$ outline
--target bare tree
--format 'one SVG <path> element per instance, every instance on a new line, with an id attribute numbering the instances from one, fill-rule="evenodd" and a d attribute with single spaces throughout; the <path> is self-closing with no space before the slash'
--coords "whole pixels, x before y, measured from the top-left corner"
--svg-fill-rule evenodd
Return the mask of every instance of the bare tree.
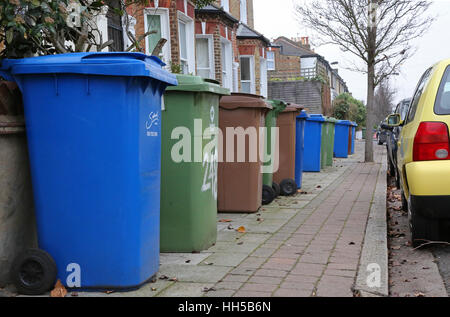
<path id="1" fill-rule="evenodd" d="M 392 88 L 388 80 L 383 80 L 378 86 L 375 91 L 374 100 L 374 116 L 377 123 L 383 121 L 388 115 L 392 113 L 394 105 L 394 101 L 396 93 L 396 90 Z"/>
<path id="2" fill-rule="evenodd" d="M 374 108 L 374 90 L 384 80 L 393 74 L 399 72 L 404 61 L 412 55 L 414 48 L 411 43 L 415 39 L 421 37 L 435 19 L 426 14 L 431 4 L 425 0 L 309 0 L 296 6 L 296 14 L 303 25 L 317 32 L 319 44 L 331 44 L 338 45 L 343 51 L 347 51 L 359 57 L 364 67 L 353 66 L 353 70 L 367 74 L 367 127 L 370 135 L 370 129 L 375 125 Z M 367 137 L 365 148 L 365 162 L 373 162 L 373 141 Z"/>

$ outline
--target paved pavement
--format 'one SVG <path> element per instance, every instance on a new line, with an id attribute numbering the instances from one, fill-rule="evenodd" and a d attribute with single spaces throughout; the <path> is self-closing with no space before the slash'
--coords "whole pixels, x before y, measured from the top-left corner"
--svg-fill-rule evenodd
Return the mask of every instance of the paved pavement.
<path id="1" fill-rule="evenodd" d="M 215 246 L 206 251 L 195 254 L 162 254 L 160 270 L 156 282 L 147 284 L 137 291 L 122 293 L 110 293 L 106 296 L 227 297 L 236 296 L 243 297 L 254 296 L 258 297 L 287 296 L 294 297 L 317 296 L 352 296 L 369 214 L 384 153 L 381 147 L 377 147 L 376 163 L 363 164 L 364 142 L 356 142 L 356 154 L 347 159 L 336 159 L 333 168 L 328 168 L 320 173 L 304 173 L 303 189 L 306 193 L 299 193 L 294 197 L 280 198 L 256 214 L 218 214 L 218 240 Z M 96 293 L 78 293 L 77 296 L 97 296 L 102 294 Z M 242 226 L 246 229 L 244 234 L 235 230 Z M 220 222 L 226 220 L 231 222 Z"/>

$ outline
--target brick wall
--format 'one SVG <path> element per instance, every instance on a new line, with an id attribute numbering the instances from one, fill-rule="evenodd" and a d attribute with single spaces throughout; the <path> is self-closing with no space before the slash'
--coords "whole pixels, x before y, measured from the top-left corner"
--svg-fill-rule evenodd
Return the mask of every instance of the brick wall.
<path id="1" fill-rule="evenodd" d="M 269 71 L 268 74 L 269 81 L 276 79 L 286 80 L 291 78 L 295 78 L 300 76 L 301 67 L 300 58 L 299 56 L 294 56 L 282 55 L 279 48 L 273 48 L 272 51 L 275 52 L 275 71 Z"/>

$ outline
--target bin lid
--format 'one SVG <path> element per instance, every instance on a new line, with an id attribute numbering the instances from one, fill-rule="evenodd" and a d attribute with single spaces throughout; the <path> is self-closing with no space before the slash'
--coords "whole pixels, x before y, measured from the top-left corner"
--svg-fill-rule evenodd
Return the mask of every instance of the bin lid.
<path id="1" fill-rule="evenodd" d="M 142 53 L 110 52 L 106 53 L 98 52 L 93 53 L 73 53 L 43 56 L 20 59 L 6 59 L 2 61 L 0 69 L 2 75 L 6 73 L 6 78 L 9 72 L 10 78 L 5 79 L 13 80 L 11 75 L 34 74 L 57 74 L 62 73 L 94 75 L 101 75 L 135 77 L 148 77 L 153 78 L 171 85 L 177 85 L 176 76 L 163 69 L 164 64 L 158 57 L 146 55 Z"/>
<path id="2" fill-rule="evenodd" d="M 325 118 L 327 122 L 331 123 L 335 123 L 339 121 L 338 120 L 332 117 L 327 117 Z"/>
<path id="3" fill-rule="evenodd" d="M 336 123 L 336 125 L 342 125 L 351 126 L 352 124 L 350 121 L 346 120 L 338 120 Z"/>
<path id="4" fill-rule="evenodd" d="M 304 110 L 302 110 L 300 114 L 300 115 L 297 116 L 298 119 L 307 119 L 311 116 Z"/>
<path id="5" fill-rule="evenodd" d="M 178 82 L 178 86 L 168 87 L 167 91 L 175 91 L 198 92 L 208 92 L 217 94 L 222 95 L 230 95 L 230 90 L 225 88 L 221 87 L 219 82 L 211 79 L 208 79 L 198 76 L 179 74 L 176 77 Z"/>
<path id="6" fill-rule="evenodd" d="M 221 98 L 220 103 L 220 107 L 226 109 L 230 110 L 234 110 L 240 108 L 259 108 L 272 109 L 272 106 L 266 102 L 265 98 L 262 96 L 252 94 L 238 93 L 233 93 L 229 96 L 225 96 Z"/>
<path id="7" fill-rule="evenodd" d="M 301 112 L 304 108 L 303 106 L 292 103 L 287 103 L 287 106 L 283 112 L 283 113 L 292 112 Z"/>
<path id="8" fill-rule="evenodd" d="M 326 120 L 326 118 L 321 114 L 311 114 L 309 118 L 306 120 L 310 121 L 321 122 L 325 122 Z"/>
<path id="9" fill-rule="evenodd" d="M 352 126 L 357 127 L 358 127 L 358 124 L 355 122 L 351 122 Z"/>
<path id="10" fill-rule="evenodd" d="M 277 114 L 281 113 L 282 112 L 286 109 L 287 105 L 284 101 L 272 99 L 273 100 L 267 100 L 267 101 L 273 108 L 272 112 L 273 111 Z"/>

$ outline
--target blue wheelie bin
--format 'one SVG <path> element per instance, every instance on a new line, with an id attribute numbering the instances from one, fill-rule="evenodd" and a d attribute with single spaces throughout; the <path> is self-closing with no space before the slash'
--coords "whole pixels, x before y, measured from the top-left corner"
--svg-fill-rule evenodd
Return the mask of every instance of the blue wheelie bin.
<path id="1" fill-rule="evenodd" d="M 357 122 L 351 122 L 352 124 L 351 129 L 352 127 L 352 141 L 351 150 L 351 154 L 355 154 L 355 147 L 356 131 L 356 127 L 359 126 L 355 123 Z"/>
<path id="2" fill-rule="evenodd" d="M 348 158 L 349 152 L 349 147 L 351 153 L 351 140 L 349 136 L 351 131 L 350 129 L 352 124 L 350 121 L 344 120 L 339 120 L 335 125 L 335 129 L 334 152 L 334 156 L 337 158 Z"/>
<path id="3" fill-rule="evenodd" d="M 302 110 L 300 114 L 296 119 L 296 147 L 295 170 L 295 181 L 299 189 L 302 187 L 302 178 L 303 170 L 304 152 L 305 144 L 304 139 L 305 125 L 306 121 L 309 117 L 306 111 Z"/>
<path id="4" fill-rule="evenodd" d="M 23 94 L 38 234 L 39 250 L 29 250 L 17 260 L 17 276 L 13 276 L 20 292 L 27 294 L 38 294 L 47 291 L 58 278 L 66 287 L 85 289 L 126 289 L 138 287 L 153 277 L 159 269 L 159 243 L 161 144 L 161 99 L 167 85 L 177 85 L 176 77 L 163 69 L 164 64 L 157 58 L 138 53 L 74 53 L 13 60 L 3 60 L 0 70 L 2 76 L 17 83 Z"/>
<path id="5" fill-rule="evenodd" d="M 325 117 L 320 114 L 311 114 L 309 118 L 306 120 L 304 138 L 305 140 L 303 166 L 303 171 L 308 172 L 321 172 L 321 154 L 322 132 L 322 125 L 325 121 Z"/>

